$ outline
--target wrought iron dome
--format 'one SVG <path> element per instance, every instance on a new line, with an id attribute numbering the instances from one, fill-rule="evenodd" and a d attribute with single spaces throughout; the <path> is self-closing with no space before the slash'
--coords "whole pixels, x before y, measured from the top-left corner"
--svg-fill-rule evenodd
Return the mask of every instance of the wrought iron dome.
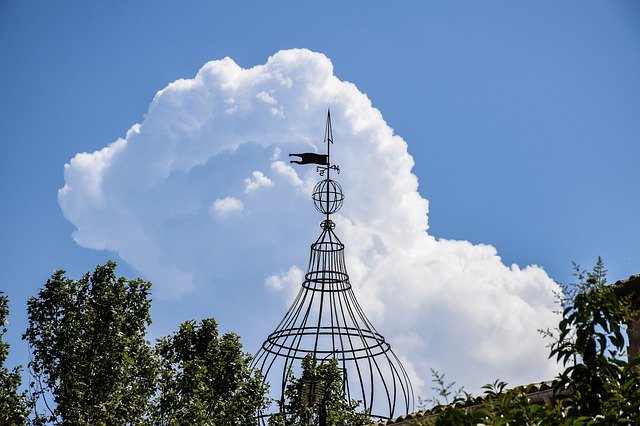
<path id="1" fill-rule="evenodd" d="M 354 295 L 345 264 L 344 245 L 334 232 L 335 225 L 330 216 L 340 210 L 344 199 L 342 189 L 338 183 L 330 178 L 331 171 L 340 172 L 339 166 L 332 164 L 330 160 L 330 147 L 333 142 L 330 112 L 328 112 L 325 130 L 326 155 L 312 153 L 290 154 L 292 164 L 315 164 L 317 172 L 324 178 L 315 185 L 312 195 L 315 208 L 326 217 L 321 223 L 322 233 L 311 246 L 308 268 L 302 285 L 294 301 L 276 328 L 266 339 L 254 358 L 253 367 L 261 370 L 272 391 L 283 403 L 288 371 L 299 371 L 302 358 L 311 353 L 318 362 L 336 359 L 343 375 L 343 391 L 348 400 L 356 399 L 362 402 L 360 408 L 368 411 L 373 419 L 390 419 L 407 413 L 413 409 L 414 401 L 413 389 L 406 371 L 386 340 L 375 328 L 366 316 Z M 267 414 L 260 413 L 258 421 L 265 425 Z"/>

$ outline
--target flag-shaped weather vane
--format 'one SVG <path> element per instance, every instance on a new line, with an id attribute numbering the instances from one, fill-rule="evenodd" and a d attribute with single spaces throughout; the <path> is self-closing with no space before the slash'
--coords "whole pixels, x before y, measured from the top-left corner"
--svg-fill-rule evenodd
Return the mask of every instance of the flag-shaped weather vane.
<path id="1" fill-rule="evenodd" d="M 318 165 L 316 170 L 319 172 L 320 176 L 324 176 L 325 171 L 334 170 L 339 174 L 340 170 L 339 166 L 330 164 L 330 144 L 333 144 L 330 110 L 328 110 L 327 117 L 324 142 L 326 143 L 327 150 L 327 154 L 307 153 L 293 153 L 289 154 L 289 157 L 299 157 L 299 160 L 290 160 L 290 163 L 301 164 L 299 165 L 314 164 Z"/>
<path id="2" fill-rule="evenodd" d="M 297 296 L 281 321 L 263 343 L 253 360 L 252 366 L 261 369 L 265 381 L 269 382 L 281 414 L 288 416 L 285 391 L 290 374 L 300 370 L 303 359 L 308 356 L 318 362 L 336 361 L 341 372 L 342 392 L 346 401 L 360 401 L 359 409 L 376 419 L 389 419 L 401 414 L 406 414 L 413 408 L 414 400 L 413 390 L 407 372 L 387 341 L 374 327 L 357 301 L 347 272 L 344 254 L 344 245 L 335 233 L 335 224 L 330 217 L 341 208 L 344 198 L 340 185 L 329 176 L 332 169 L 339 173 L 339 167 L 330 162 L 330 149 L 333 142 L 330 112 L 328 112 L 325 132 L 326 154 L 309 153 L 289 154 L 300 159 L 290 161 L 296 164 L 315 164 L 317 172 L 324 177 L 314 187 L 312 197 L 316 209 L 326 217 L 321 223 L 322 233 L 312 245 L 307 271 Z M 258 424 L 266 425 L 273 408 L 257 414 Z M 326 400 L 315 398 L 313 404 L 325 407 Z M 322 387 L 322 383 L 306 383 L 310 386 Z"/>

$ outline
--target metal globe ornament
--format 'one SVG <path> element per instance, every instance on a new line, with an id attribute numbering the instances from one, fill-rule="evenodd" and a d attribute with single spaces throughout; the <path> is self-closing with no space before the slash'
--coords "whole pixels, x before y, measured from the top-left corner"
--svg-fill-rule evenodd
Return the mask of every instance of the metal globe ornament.
<path id="1" fill-rule="evenodd" d="M 315 207 L 319 212 L 327 215 L 335 213 L 342 207 L 344 197 L 341 186 L 336 181 L 329 179 L 319 181 L 315 186 L 312 195 Z"/>

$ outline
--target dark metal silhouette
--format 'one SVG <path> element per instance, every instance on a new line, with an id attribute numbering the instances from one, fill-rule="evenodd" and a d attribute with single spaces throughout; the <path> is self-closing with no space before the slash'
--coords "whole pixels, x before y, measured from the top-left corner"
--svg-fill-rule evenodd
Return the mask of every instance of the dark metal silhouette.
<path id="1" fill-rule="evenodd" d="M 300 157 L 300 160 L 290 160 L 290 163 L 294 163 L 303 165 L 304 164 L 309 164 L 328 165 L 328 155 L 324 155 L 313 153 L 301 153 L 299 154 L 289 154 L 289 157 Z"/>
<path id="2" fill-rule="evenodd" d="M 315 186 L 312 196 L 316 209 L 326 217 L 321 223 L 322 233 L 312 245 L 307 271 L 302 286 L 293 303 L 273 333 L 267 337 L 254 359 L 252 366 L 261 370 L 272 391 L 284 404 L 288 371 L 299 373 L 301 360 L 310 353 L 319 363 L 334 358 L 343 372 L 343 391 L 348 400 L 356 399 L 362 402 L 360 408 L 369 412 L 373 418 L 388 419 L 407 413 L 413 409 L 414 400 L 413 389 L 406 371 L 386 340 L 367 319 L 352 290 L 344 259 L 344 245 L 334 232 L 335 224 L 330 217 L 341 208 L 344 198 L 340 185 L 330 178 L 331 169 L 339 173 L 339 167 L 330 163 L 330 146 L 333 142 L 330 111 L 327 116 L 325 139 L 327 150 L 326 163 L 319 163 L 312 160 L 319 154 L 291 154 L 302 158 L 299 164 L 319 164 L 316 171 L 325 178 Z M 259 421 L 265 425 L 268 414 L 259 413 Z"/>

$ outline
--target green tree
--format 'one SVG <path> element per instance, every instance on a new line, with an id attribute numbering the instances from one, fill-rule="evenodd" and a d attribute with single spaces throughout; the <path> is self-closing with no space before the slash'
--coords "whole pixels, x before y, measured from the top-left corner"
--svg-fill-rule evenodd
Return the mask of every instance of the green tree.
<path id="1" fill-rule="evenodd" d="M 318 363 L 310 353 L 302 361 L 302 372 L 300 378 L 296 378 L 290 370 L 285 391 L 286 402 L 279 401 L 280 411 L 270 416 L 269 421 L 270 426 L 345 425 L 367 425 L 371 423 L 369 415 L 364 412 L 357 412 L 360 401 L 347 401 L 344 391 L 342 375 L 336 359 Z"/>
<path id="2" fill-rule="evenodd" d="M 69 425 L 119 425 L 144 423 L 150 398 L 155 389 L 156 364 L 152 348 L 145 338 L 146 328 L 150 323 L 150 283 L 137 279 L 116 278 L 116 264 L 110 261 L 77 280 L 67 278 L 63 270 L 56 271 L 36 296 L 28 300 L 28 327 L 22 338 L 30 344 L 31 356 L 29 367 L 35 379 L 31 386 L 37 401 L 42 401 L 46 407 L 46 413 L 36 413 L 35 424 L 53 423 Z M 52 395 L 55 404 L 50 404 L 46 395 Z"/>
<path id="3" fill-rule="evenodd" d="M 11 370 L 4 366 L 8 356 L 9 344 L 4 341 L 4 335 L 7 330 L 6 326 L 8 322 L 9 309 L 7 296 L 2 292 L 0 292 L 0 425 L 19 425 L 25 423 L 28 415 L 28 409 L 26 392 L 18 392 L 21 382 L 20 367 L 15 367 Z"/>
<path id="4" fill-rule="evenodd" d="M 266 407 L 266 396 L 267 388 L 260 373 L 250 369 L 251 356 L 243 352 L 239 337 L 232 333 L 227 333 L 219 337 L 217 324 L 214 319 L 205 319 L 199 323 L 192 321 L 183 322 L 176 334 L 158 340 L 156 348 L 160 361 L 159 391 L 155 403 L 154 423 L 162 425 L 254 425 L 256 412 Z"/>
<path id="5" fill-rule="evenodd" d="M 565 369 L 557 381 L 557 390 L 571 389 L 570 393 L 563 401 L 563 406 L 567 415 L 605 423 L 613 421 L 640 423 L 640 377 L 637 370 L 638 359 L 624 359 L 625 343 L 621 328 L 625 320 L 625 313 L 629 312 L 627 301 L 619 299 L 610 287 L 606 286 L 606 272 L 602 259 L 599 257 L 592 271 L 586 274 L 576 267 L 576 275 L 579 280 L 577 293 L 570 304 L 563 310 L 563 317 L 559 325 L 559 338 L 552 346 L 551 354 L 564 364 Z M 632 405 L 619 404 L 621 398 Z"/>

